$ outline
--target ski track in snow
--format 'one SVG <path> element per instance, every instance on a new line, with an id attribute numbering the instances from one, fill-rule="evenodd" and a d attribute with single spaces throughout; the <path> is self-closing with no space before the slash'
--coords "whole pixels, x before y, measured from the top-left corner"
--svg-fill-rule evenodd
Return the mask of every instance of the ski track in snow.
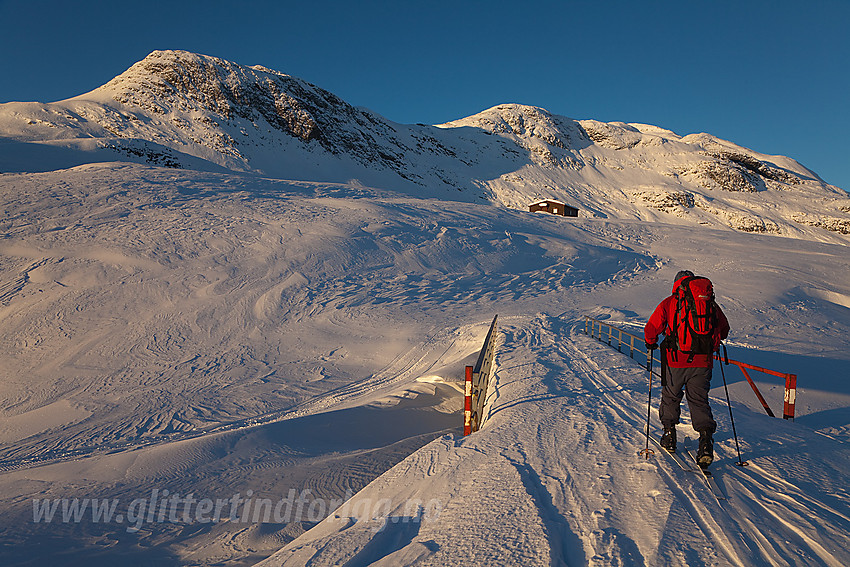
<path id="1" fill-rule="evenodd" d="M 482 205 L 403 197 L 365 188 L 102 163 L 54 173 L 1 176 L 0 198 L 7 215 L 0 230 L 0 345 L 3 349 L 0 489 L 10 504 L 0 516 L 2 533 L 11 543 L 6 564 L 49 559 L 62 548 L 94 565 L 143 559 L 190 565 L 229 564 L 267 558 L 265 565 L 445 565 L 463 561 L 510 565 L 847 565 L 850 524 L 846 412 L 849 389 L 832 378 L 844 369 L 850 326 L 843 298 L 850 297 L 850 265 L 843 245 L 631 221 L 563 219 Z M 815 370 L 799 372 L 799 417 L 795 424 L 765 417 L 742 378 L 727 371 L 746 468 L 737 467 L 722 390 L 711 392 L 718 423 L 716 477 L 728 499 L 718 504 L 701 479 L 659 454 L 648 461 L 640 457 L 646 413 L 646 373 L 634 360 L 581 334 L 581 315 L 590 314 L 636 332 L 669 285 L 680 266 L 704 266 L 734 327 L 729 355 L 781 370 L 803 361 Z M 317 498 L 340 498 L 348 489 L 359 494 L 322 523 L 182 525 L 156 524 L 129 536 L 123 524 L 37 525 L 26 521 L 33 498 L 146 496 L 155 488 L 218 498 L 246 492 L 277 498 L 289 488 L 309 488 Z M 478 434 L 462 439 L 458 378 L 477 351 L 494 313 L 501 321 L 496 376 L 488 403 L 489 420 Z M 429 522 L 410 503 L 436 500 L 442 508 Z M 389 497 L 393 509 L 375 519 L 372 504 Z"/>
<path id="2" fill-rule="evenodd" d="M 397 542 L 376 555 L 373 533 L 387 518 L 332 518 L 296 540 L 261 565 L 334 565 L 353 555 L 353 563 L 447 565 L 459 558 L 493 564 L 536 565 L 843 565 L 850 557 L 844 543 L 850 530 L 846 500 L 813 491 L 805 478 L 790 476 L 785 480 L 767 472 L 760 464 L 776 465 L 770 457 L 755 458 L 750 468 L 738 468 L 729 438 L 729 421 L 718 398 L 713 403 L 720 425 L 715 473 L 728 498 L 719 503 L 697 475 L 684 471 L 661 453 L 647 460 L 637 454 L 643 445 L 646 374 L 630 359 L 584 336 L 572 322 L 540 316 L 533 320 L 514 318 L 503 331 L 504 342 L 498 354 L 497 389 L 490 403 L 490 419 L 482 430 L 468 439 L 441 438 L 406 459 L 355 497 L 350 511 L 379 494 L 396 500 L 437 496 L 447 504 L 437 521 L 418 524 L 416 531 L 403 522 L 387 523 L 380 539 Z M 770 418 L 745 419 L 751 439 L 771 429 Z M 841 445 L 822 450 L 846 464 Z M 847 476 L 836 463 L 836 483 L 846 482 Z M 388 517 L 401 519 L 400 510 L 393 510 Z"/>

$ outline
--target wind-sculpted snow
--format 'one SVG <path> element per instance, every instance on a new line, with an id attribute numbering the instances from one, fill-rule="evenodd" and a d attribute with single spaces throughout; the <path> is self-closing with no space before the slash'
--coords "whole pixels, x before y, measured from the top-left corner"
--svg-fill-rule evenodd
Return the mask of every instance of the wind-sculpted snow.
<path id="1" fill-rule="evenodd" d="M 646 372 L 626 356 L 583 335 L 576 323 L 542 315 L 514 318 L 504 326 L 496 392 L 491 397 L 489 422 L 477 434 L 464 438 L 446 436 L 419 450 L 372 483 L 336 513 L 260 565 L 337 565 L 350 560 L 353 564 L 444 565 L 463 561 L 505 565 L 842 565 L 850 558 L 843 542 L 850 531 L 847 493 L 840 485 L 847 483 L 845 444 L 794 424 L 738 410 L 738 431 L 748 431 L 744 449 L 752 463 L 746 468 L 736 467 L 728 413 L 716 411 L 720 424 L 716 448 L 720 458 L 713 468 L 726 498 L 721 505 L 697 476 L 684 471 L 660 453 L 647 460 L 637 454 L 643 447 L 642 429 L 646 418 Z M 444 503 L 440 515 L 411 522 L 399 504 L 436 498 Z M 385 510 L 364 506 L 381 498 L 398 505 Z M 687 425 L 680 428 L 692 439 L 695 435 Z"/>
<path id="2" fill-rule="evenodd" d="M 508 104 L 441 126 L 404 126 L 352 107 L 312 85 L 276 72 L 182 52 L 157 52 L 100 90 L 58 104 L 12 103 L 0 107 L 0 480 L 3 566 L 70 562 L 91 565 L 151 562 L 173 565 L 312 564 L 624 564 L 844 565 L 850 526 L 846 444 L 850 438 L 850 392 L 842 379 L 850 350 L 850 268 L 845 231 L 850 199 L 789 158 L 759 154 L 703 133 L 683 137 L 652 125 L 574 121 L 531 106 Z M 715 469 L 727 502 L 719 506 L 700 480 L 657 455 L 655 462 L 638 459 L 646 408 L 646 372 L 627 356 L 580 333 L 584 314 L 638 333 L 680 268 L 710 276 L 731 325 L 730 356 L 798 376 L 796 422 L 768 418 L 741 375 L 726 371 L 742 450 L 751 467 L 737 468 L 722 383 L 715 378 L 712 404 L 719 423 Z M 462 439 L 460 377 L 475 357 L 494 314 L 501 323 L 493 386 L 482 431 Z M 581 208 L 578 219 L 526 212 L 529 201 L 554 196 Z M 783 403 L 783 383 L 753 376 L 776 413 Z"/>
<path id="3" fill-rule="evenodd" d="M 315 561 L 332 563 L 342 556 L 365 562 L 387 556 L 443 563 L 458 555 L 505 563 L 591 560 L 603 564 L 688 553 L 700 558 L 749 557 L 724 535 L 727 524 L 688 500 L 695 488 L 672 476 L 628 458 L 639 439 L 635 401 L 643 399 L 636 381 L 631 398 L 610 397 L 617 387 L 590 382 L 597 355 L 579 354 L 569 324 L 583 313 L 617 318 L 638 327 L 679 266 L 699 264 L 715 282 L 739 349 L 775 343 L 806 358 L 813 375 L 800 371 L 800 426 L 810 423 L 841 442 L 847 396 L 826 378 L 847 348 L 846 286 L 833 274 L 850 272 L 843 246 L 801 241 L 795 251 L 780 247 L 782 239 L 721 231 L 598 219 L 566 219 L 484 205 L 414 198 L 357 185 L 289 181 L 123 164 L 83 166 L 59 172 L 2 175 L 2 293 L 3 475 L 0 486 L 14 502 L 0 519 L 14 541 L 41 542 L 36 553 L 47 559 L 60 547 L 85 558 L 106 537 L 121 556 L 178 562 L 194 554 L 199 565 L 250 556 L 260 560 L 292 541 L 290 549 L 310 549 L 315 538 L 331 538 Z M 32 498 L 111 498 L 128 514 L 130 502 L 150 502 L 155 490 L 216 501 L 236 494 L 283 503 L 289 490 L 310 490 L 307 504 L 328 507 L 376 480 L 401 508 L 392 514 L 424 521 L 391 523 L 385 536 L 366 526 L 336 537 L 337 523 L 295 540 L 324 516 L 223 523 L 137 522 L 32 523 Z M 476 351 L 494 313 L 504 322 L 490 424 L 473 440 L 458 442 L 460 394 L 452 385 Z M 416 471 L 379 476 L 433 438 L 441 438 L 412 459 L 434 459 L 424 478 Z M 840 514 L 844 495 L 832 504 L 816 495 L 808 508 L 792 508 L 795 516 Z M 761 484 L 726 487 L 747 492 L 743 509 L 760 509 Z M 442 506 L 437 524 L 424 523 L 429 508 L 404 510 L 416 498 Z M 761 411 L 739 377 L 729 386 L 737 402 Z M 753 452 L 763 425 L 754 413 L 744 449 Z M 675 539 L 693 529 L 691 521 L 713 533 L 707 548 L 704 536 Z M 766 366 L 792 365 L 793 358 L 753 360 Z M 639 380 L 626 357 L 615 367 Z M 617 492 L 640 481 L 647 493 Z M 457 548 L 461 536 L 470 542 L 473 529 L 477 546 Z M 782 388 L 765 387 L 775 405 Z M 748 526 L 751 541 L 762 541 L 759 532 Z M 781 545 L 768 557 L 788 557 Z M 157 553 L 140 551 L 158 541 Z M 788 440 L 798 453 L 806 443 Z M 784 450 L 767 444 L 767 456 Z M 8 565 L 25 560 L 12 552 Z M 409 488 L 397 493 L 394 478 Z"/>
<path id="4" fill-rule="evenodd" d="M 57 455 L 63 451 L 139 441 L 262 414 L 291 405 L 327 387 L 351 381 L 350 362 L 359 368 L 365 355 L 377 371 L 405 341 L 381 354 L 368 352 L 384 317 L 369 322 L 377 312 L 402 322 L 401 337 L 411 333 L 405 319 L 416 314 L 416 328 L 430 329 L 442 314 L 495 303 L 528 304 L 559 290 L 598 283 L 587 262 L 612 274 L 628 274 L 654 264 L 639 255 L 614 255 L 597 246 L 566 240 L 554 229 L 540 233 L 532 219 L 519 214 L 515 231 L 506 231 L 491 209 L 404 200 L 333 197 L 333 187 L 206 175 L 201 177 L 153 169 L 86 166 L 76 171 L 6 179 L 3 257 L 5 270 L 3 300 L 7 307 L 2 344 L 11 364 L 5 371 L 11 383 L 28 383 L 27 389 L 11 393 L 20 412 L 50 403 L 73 391 L 122 393 L 120 406 L 103 402 L 96 419 L 70 427 L 58 437 L 33 437 L 5 450 L 4 459 Z M 308 327 L 332 336 L 348 335 L 353 320 L 366 352 L 318 348 L 306 339 Z M 211 376 L 226 377 L 226 389 Z M 68 385 L 56 390 L 57 377 Z"/>

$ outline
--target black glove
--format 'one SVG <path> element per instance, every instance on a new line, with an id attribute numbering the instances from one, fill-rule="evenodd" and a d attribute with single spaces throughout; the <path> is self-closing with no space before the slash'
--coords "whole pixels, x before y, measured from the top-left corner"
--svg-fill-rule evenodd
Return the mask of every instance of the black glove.
<path id="1" fill-rule="evenodd" d="M 646 347 L 648 351 L 652 351 L 658 348 L 658 345 L 655 343 L 646 343 Z"/>

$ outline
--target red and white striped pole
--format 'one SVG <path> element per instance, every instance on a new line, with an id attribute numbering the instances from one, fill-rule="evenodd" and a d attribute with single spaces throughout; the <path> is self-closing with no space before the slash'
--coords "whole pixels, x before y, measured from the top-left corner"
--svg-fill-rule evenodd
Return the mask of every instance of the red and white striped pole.
<path id="1" fill-rule="evenodd" d="M 472 390 L 473 386 L 472 382 L 473 370 L 473 366 L 465 366 L 465 389 L 464 412 L 464 431 L 463 435 L 467 436 L 471 434 L 472 422 Z"/>
<path id="2" fill-rule="evenodd" d="M 786 379 L 786 383 L 784 401 L 784 407 L 783 418 L 794 420 L 795 414 L 796 388 L 796 382 L 797 378 L 796 374 L 789 374 Z"/>

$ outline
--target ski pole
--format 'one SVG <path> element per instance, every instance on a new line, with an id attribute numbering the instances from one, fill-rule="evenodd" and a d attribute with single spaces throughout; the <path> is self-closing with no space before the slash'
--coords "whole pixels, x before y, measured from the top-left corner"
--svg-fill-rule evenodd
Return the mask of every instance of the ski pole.
<path id="1" fill-rule="evenodd" d="M 645 449 L 639 452 L 639 455 L 643 455 L 648 460 L 651 455 L 655 455 L 653 450 L 649 449 L 649 431 L 650 427 L 651 411 L 652 376 L 652 365 L 653 357 L 652 350 L 648 349 L 647 352 L 647 366 L 649 377 L 649 390 L 647 408 L 647 419 L 645 433 L 646 431 L 646 444 Z"/>
<path id="2" fill-rule="evenodd" d="M 720 367 L 724 385 L 725 393 L 729 410 L 731 424 L 735 441 L 738 458 L 737 466 L 747 466 L 749 463 L 742 460 L 735 426 L 727 384 L 725 377 L 725 372 L 723 368 L 724 365 L 721 360 Z M 721 344 L 724 352 L 724 359 L 728 365 L 728 353 L 725 344 Z"/>

